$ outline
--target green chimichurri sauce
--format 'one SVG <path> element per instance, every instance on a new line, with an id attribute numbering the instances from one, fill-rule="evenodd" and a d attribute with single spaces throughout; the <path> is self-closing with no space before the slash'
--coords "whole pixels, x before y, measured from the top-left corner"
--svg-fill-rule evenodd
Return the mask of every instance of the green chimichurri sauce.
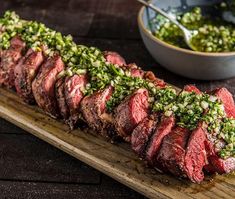
<path id="1" fill-rule="evenodd" d="M 235 157 L 235 119 L 226 118 L 224 108 L 221 102 L 216 97 L 204 93 L 200 94 L 186 92 L 184 91 L 177 95 L 176 90 L 169 86 L 162 88 L 157 87 L 150 81 L 140 78 L 131 76 L 129 71 L 107 62 L 104 57 L 102 52 L 98 48 L 79 45 L 75 43 L 70 35 L 66 36 L 47 27 L 44 24 L 33 21 L 25 21 L 21 19 L 13 12 L 7 11 L 2 19 L 0 17 L 0 50 L 8 49 L 10 45 L 10 41 L 15 35 L 19 35 L 26 43 L 28 47 L 39 51 L 45 48 L 47 56 L 52 56 L 56 51 L 60 54 L 63 60 L 66 65 L 66 69 L 59 74 L 59 76 L 71 76 L 74 74 L 87 74 L 89 78 L 89 82 L 82 92 L 87 96 L 98 90 L 103 89 L 111 84 L 115 88 L 111 98 L 107 103 L 107 108 L 111 113 L 115 107 L 127 96 L 139 88 L 146 88 L 149 92 L 150 97 L 149 100 L 152 108 L 152 112 L 159 112 L 167 116 L 174 115 L 179 126 L 187 128 L 191 130 L 197 128 L 198 123 L 202 121 L 206 123 L 208 132 L 218 139 L 222 139 L 225 143 L 224 147 L 219 151 L 219 155 L 223 158 L 231 156 Z M 173 25 L 165 22 L 160 29 L 158 34 L 163 38 L 174 45 L 185 46 L 181 39 L 181 32 Z M 198 8 L 195 8 L 192 12 L 181 17 L 182 23 L 186 24 L 193 29 L 200 24 L 202 25 L 202 17 Z"/>
<path id="2" fill-rule="evenodd" d="M 191 43 L 197 51 L 204 52 L 228 52 L 235 51 L 235 26 L 232 24 L 223 20 L 222 18 L 203 16 L 199 7 L 196 7 L 189 12 L 182 15 L 177 15 L 177 20 L 183 25 L 190 30 L 197 30 L 199 34 L 197 34 L 192 38 Z M 159 16 L 158 16 L 154 23 L 157 21 L 160 25 L 155 32 L 154 35 L 159 39 L 175 46 L 188 49 L 188 47 L 184 40 L 183 34 L 181 30 L 175 25 Z"/>

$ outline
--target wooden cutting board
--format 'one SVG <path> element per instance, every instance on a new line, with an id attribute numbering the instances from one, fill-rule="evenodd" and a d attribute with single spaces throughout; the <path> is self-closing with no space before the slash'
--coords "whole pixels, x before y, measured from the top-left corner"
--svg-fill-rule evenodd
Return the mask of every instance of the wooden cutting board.
<path id="1" fill-rule="evenodd" d="M 49 143 L 91 166 L 100 171 L 124 184 L 150 198 L 194 198 L 198 199 L 209 198 L 235 198 L 235 174 L 225 175 L 218 175 L 213 177 L 207 177 L 205 181 L 200 185 L 191 183 L 187 180 L 179 180 L 169 175 L 159 173 L 152 169 L 146 167 L 143 161 L 139 160 L 127 143 L 113 144 L 109 143 L 103 138 L 88 130 L 81 130 L 77 129 L 73 131 L 69 131 L 69 128 L 61 122 L 53 119 L 47 116 L 36 106 L 30 106 L 22 102 L 18 96 L 13 92 L 0 88 L 0 116 Z"/>

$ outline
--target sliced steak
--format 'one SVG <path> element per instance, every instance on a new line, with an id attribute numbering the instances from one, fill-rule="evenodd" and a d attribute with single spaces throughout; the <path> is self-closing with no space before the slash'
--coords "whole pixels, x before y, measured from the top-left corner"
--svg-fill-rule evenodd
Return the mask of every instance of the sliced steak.
<path id="1" fill-rule="evenodd" d="M 45 112 L 53 117 L 57 117 L 59 116 L 59 112 L 55 95 L 55 84 L 57 79 L 57 75 L 64 69 L 64 64 L 60 56 L 56 54 L 52 57 L 49 58 L 41 67 L 38 74 L 37 75 L 33 82 L 32 86 L 32 90 L 36 101 L 39 107 L 43 109 Z"/>
<path id="2" fill-rule="evenodd" d="M 145 89 L 139 89 L 136 91 L 131 95 L 126 98 L 122 103 L 118 105 L 114 112 L 114 117 L 115 127 L 117 131 L 118 134 L 125 140 L 129 142 L 131 137 L 131 134 L 134 129 L 144 118 L 148 116 L 149 108 L 148 95 L 148 91 Z"/>
<path id="3" fill-rule="evenodd" d="M 201 94 L 201 92 L 196 86 L 192 85 L 188 85 L 184 86 L 184 90 L 183 88 L 184 91 L 193 92 L 197 94 Z"/>
<path id="4" fill-rule="evenodd" d="M 157 78 L 153 72 L 151 71 L 147 71 L 144 75 L 144 79 L 148 80 L 154 83 L 154 85 L 158 87 L 163 88 L 167 85 L 166 84 L 162 79 Z"/>
<path id="5" fill-rule="evenodd" d="M 226 159 L 225 160 L 220 158 L 216 155 L 212 155 L 208 157 L 208 161 L 210 162 L 210 165 L 206 165 L 205 170 L 210 173 L 220 173 L 218 174 L 230 173 L 234 171 L 235 171 L 235 159 L 234 157 L 230 157 Z"/>
<path id="6" fill-rule="evenodd" d="M 15 78 L 14 71 L 15 67 L 19 61 L 22 57 L 25 49 L 25 42 L 22 41 L 20 37 L 16 36 L 15 37 L 11 39 L 10 45 L 9 49 L 6 50 L 1 53 L 0 73 L 0 85 L 4 85 L 9 88 L 14 88 L 15 84 Z"/>
<path id="7" fill-rule="evenodd" d="M 129 70 L 130 71 L 130 75 L 133 77 L 136 77 L 143 78 L 145 73 L 142 69 L 138 68 L 138 66 L 134 63 L 132 63 L 127 65 L 123 68 L 126 70 Z"/>
<path id="8" fill-rule="evenodd" d="M 219 88 L 215 90 L 212 93 L 219 99 L 220 99 L 224 106 L 224 107 L 227 117 L 235 118 L 235 106 L 232 94 L 225 88 Z"/>
<path id="9" fill-rule="evenodd" d="M 207 126 L 205 123 L 204 127 L 204 131 L 206 135 L 206 139 L 205 143 L 208 161 L 208 164 L 204 167 L 207 172 L 212 173 L 217 173 L 221 174 L 225 173 L 229 173 L 235 170 L 235 158 L 233 157 L 229 157 L 225 159 L 221 158 L 218 153 L 223 147 L 225 143 L 224 142 L 223 140 L 220 140 L 214 136 L 213 135 L 212 133 L 208 132 L 206 128 Z M 214 95 L 223 103 L 225 112 L 227 116 L 227 117 L 234 118 L 235 116 L 235 107 L 233 98 L 231 93 L 225 88 L 218 88 L 211 92 L 208 92 Z"/>
<path id="10" fill-rule="evenodd" d="M 112 124 L 112 118 L 108 113 L 107 115 L 106 103 L 110 98 L 114 89 L 110 86 L 106 88 L 106 89 L 98 91 L 95 93 L 89 96 L 84 97 L 81 102 L 81 111 L 83 116 L 85 120 L 89 126 L 90 127 L 100 133 L 104 136 L 109 137 L 109 133 L 108 135 L 107 130 L 108 129 L 110 124 Z"/>
<path id="11" fill-rule="evenodd" d="M 43 55 L 41 51 L 34 51 L 31 49 L 29 49 L 25 56 L 22 58 L 16 66 L 14 71 L 15 77 L 15 87 L 18 95 L 26 102 L 31 104 L 35 102 L 34 97 L 32 91 L 32 82 L 34 79 L 44 59 Z"/>
<path id="12" fill-rule="evenodd" d="M 224 143 L 222 140 L 219 140 L 207 131 L 207 124 L 199 124 L 198 128 L 193 131 L 190 137 L 187 148 L 185 160 L 186 170 L 188 177 L 194 182 L 199 182 L 203 180 L 204 176 L 202 170 L 202 166 L 207 172 L 214 173 L 228 173 L 235 170 L 235 158 L 232 157 L 225 160 L 219 157 L 218 153 L 219 149 L 215 146 L 223 147 Z M 232 118 L 233 112 L 234 102 L 232 96 L 227 89 L 223 88 L 219 88 L 221 89 L 217 89 L 210 93 L 218 97 L 224 104 L 225 111 L 228 116 Z M 191 92 L 193 91 L 198 94 L 202 92 L 194 86 L 190 85 L 189 86 L 185 86 L 184 90 Z"/>
<path id="13" fill-rule="evenodd" d="M 201 122 L 196 129 L 192 131 L 188 141 L 185 156 L 185 170 L 186 174 L 191 181 L 196 183 L 200 183 L 204 178 L 203 168 L 207 163 L 207 158 L 205 146 L 206 139 L 206 134 L 203 128 Z M 184 90 L 189 92 L 193 92 L 197 94 L 201 94 L 201 92 L 196 86 L 192 85 L 185 85 Z"/>
<path id="14" fill-rule="evenodd" d="M 104 54 L 104 58 L 105 56 L 106 61 L 112 64 L 116 64 L 120 66 L 122 66 L 126 65 L 125 59 L 119 54 L 116 52 L 109 51 L 105 51 Z"/>
<path id="15" fill-rule="evenodd" d="M 160 122 L 157 126 L 153 133 L 153 134 L 146 148 L 146 157 L 145 157 L 149 165 L 154 165 L 154 157 L 157 156 L 159 150 L 162 142 L 163 138 L 170 133 L 172 129 L 175 125 L 175 117 L 173 116 L 167 117 L 163 116 Z"/>
<path id="16" fill-rule="evenodd" d="M 197 129 L 195 131 L 191 132 L 186 128 L 181 127 L 177 126 L 169 133 L 163 138 L 162 144 L 156 158 L 151 158 L 157 163 L 153 162 L 156 167 L 161 169 L 165 171 L 168 171 L 174 175 L 181 177 L 189 177 L 192 181 L 196 182 L 200 182 L 204 177 L 204 176 L 202 171 L 206 161 L 205 150 L 205 143 L 204 145 L 205 138 L 205 134 L 203 130 Z M 184 90 L 190 92 L 201 93 L 195 86 L 189 85 L 185 86 Z"/>
<path id="17" fill-rule="evenodd" d="M 73 129 L 79 120 L 80 116 L 80 110 L 79 112 L 80 107 L 80 103 L 84 95 L 82 91 L 85 87 L 88 82 L 87 77 L 86 75 L 74 75 L 71 77 L 66 77 L 65 80 L 65 84 L 64 86 L 66 101 L 67 104 L 70 112 L 70 116 L 67 121 L 67 122 L 72 130 Z"/>
<path id="18" fill-rule="evenodd" d="M 186 174 L 185 169 L 186 171 L 185 164 L 185 152 L 187 144 L 188 139 L 190 134 L 190 132 L 188 129 L 177 126 L 170 133 L 164 137 L 161 147 L 157 156 L 157 165 L 155 166 L 159 167 L 159 164 L 162 170 L 168 171 L 174 175 L 176 176 L 183 177 L 187 177 Z"/>
<path id="19" fill-rule="evenodd" d="M 121 57 L 118 53 L 109 51 L 105 51 L 104 54 L 106 61 L 110 63 L 115 64 L 119 66 L 123 69 L 125 70 L 129 70 L 130 71 L 130 75 L 133 77 L 138 77 L 143 78 L 144 74 L 144 71 L 139 68 L 138 67 L 135 63 L 132 63 L 127 65 L 123 57 Z"/>
<path id="20" fill-rule="evenodd" d="M 205 143 L 208 161 L 209 164 L 208 164 L 204 167 L 207 172 L 212 173 L 218 173 L 220 174 L 229 173 L 235 170 L 235 158 L 233 157 L 229 157 L 225 159 L 221 158 L 218 153 L 222 148 L 223 148 L 224 144 L 223 140 L 218 140 L 218 138 L 215 138 L 211 133 L 207 132 L 206 128 L 204 128 L 204 132 L 206 133 L 206 139 Z"/>
<path id="21" fill-rule="evenodd" d="M 65 80 L 65 77 L 61 77 L 63 78 L 58 79 L 55 85 L 55 90 L 57 103 L 60 111 L 60 115 L 61 115 L 64 121 L 68 121 L 66 120 L 68 119 L 70 115 L 69 110 L 69 108 L 66 101 L 65 92 L 65 85 L 64 87 L 65 83 L 64 84 Z"/>
<path id="22" fill-rule="evenodd" d="M 144 158 L 145 156 L 145 150 L 149 140 L 156 127 L 158 121 L 158 117 L 155 115 L 151 115 L 151 116 L 144 118 L 133 131 L 132 135 L 131 136 L 131 144 L 132 148 L 136 153 L 139 157 Z"/>
<path id="23" fill-rule="evenodd" d="M 192 132 L 188 141 L 185 156 L 185 165 L 186 173 L 189 179 L 193 182 L 200 183 L 204 178 L 203 168 L 207 163 L 207 158 L 205 146 L 206 136 L 204 131 L 202 127 L 199 124 L 199 127 Z"/>

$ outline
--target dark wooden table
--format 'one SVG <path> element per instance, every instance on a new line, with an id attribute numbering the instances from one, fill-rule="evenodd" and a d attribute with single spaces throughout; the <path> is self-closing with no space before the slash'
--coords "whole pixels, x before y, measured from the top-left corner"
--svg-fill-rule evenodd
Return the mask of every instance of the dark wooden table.
<path id="1" fill-rule="evenodd" d="M 64 153 L 24 131 L 0 118 L 0 198 L 90 198 L 144 198 L 141 195 Z M 59 31 L 65 34 L 72 34 L 78 44 L 93 45 L 98 47 L 103 50 L 113 50 L 119 52 L 126 58 L 127 62 L 135 62 L 140 66 L 147 70 L 151 69 L 161 78 L 165 79 L 168 82 L 181 87 L 185 84 L 190 83 L 196 84 L 200 89 L 205 90 L 220 86 L 225 86 L 235 95 L 235 78 L 223 81 L 197 81 L 184 78 L 171 73 L 160 66 L 153 60 L 145 48 L 139 34 L 136 20 L 138 11 L 141 6 L 134 0 L 32 0 L 1 0 L 0 5 L 0 11 L 1 15 L 6 9 L 14 10 L 25 19 L 38 20 Z"/>

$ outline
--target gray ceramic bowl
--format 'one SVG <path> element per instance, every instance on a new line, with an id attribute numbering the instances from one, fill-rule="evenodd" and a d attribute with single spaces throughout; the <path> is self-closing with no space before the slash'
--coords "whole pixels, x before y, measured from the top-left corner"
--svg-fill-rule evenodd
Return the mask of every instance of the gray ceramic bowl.
<path id="1" fill-rule="evenodd" d="M 235 76 L 235 52 L 221 53 L 210 53 L 196 52 L 189 50 L 181 48 L 176 47 L 160 40 L 155 37 L 151 34 L 150 28 L 148 23 L 156 14 L 155 12 L 149 9 L 142 7 L 139 12 L 138 19 L 138 23 L 140 32 L 145 45 L 148 50 L 157 62 L 161 64 L 164 67 L 173 72 L 183 76 L 195 79 L 208 80 L 214 80 L 230 78 Z M 184 12 L 198 5 L 201 6 L 206 6 L 221 2 L 217 0 L 196 0 L 154 0 L 153 3 L 162 9 L 166 11 L 175 10 L 182 12 Z"/>

